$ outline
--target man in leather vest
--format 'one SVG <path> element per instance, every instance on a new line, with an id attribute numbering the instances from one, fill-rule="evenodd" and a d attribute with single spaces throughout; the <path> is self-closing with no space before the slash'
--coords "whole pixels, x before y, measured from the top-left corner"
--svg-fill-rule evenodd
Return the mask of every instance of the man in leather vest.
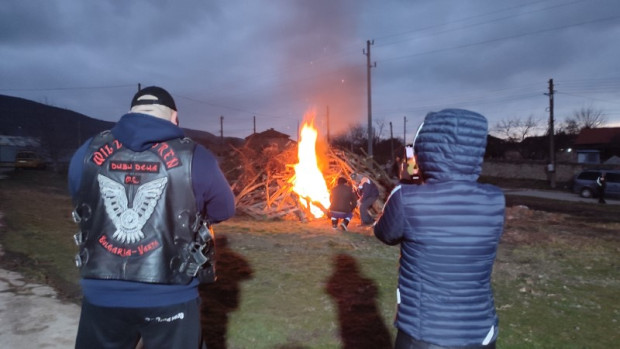
<path id="1" fill-rule="evenodd" d="M 102 132 L 85 142 L 72 157 L 69 169 L 69 186 L 75 209 L 73 215 L 80 228 L 74 238 L 80 249 L 75 261 L 80 270 L 83 295 L 82 308 L 75 348 L 133 348 L 141 337 L 146 348 L 200 348 L 201 338 L 198 285 L 201 281 L 214 279 L 209 257 L 213 255 L 213 242 L 209 226 L 234 216 L 234 196 L 213 154 L 184 135 L 178 124 L 177 108 L 171 95 L 161 87 L 151 86 L 138 91 L 131 102 L 131 109 L 111 130 Z"/>

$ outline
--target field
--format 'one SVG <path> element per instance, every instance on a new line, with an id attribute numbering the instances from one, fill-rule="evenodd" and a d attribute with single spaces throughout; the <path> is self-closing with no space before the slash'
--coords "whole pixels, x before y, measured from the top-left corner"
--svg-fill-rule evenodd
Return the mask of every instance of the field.
<path id="1" fill-rule="evenodd" d="M 293 221 L 263 222 L 237 217 L 215 227 L 218 244 L 218 282 L 202 287 L 204 327 L 209 337 L 209 348 L 389 348 L 395 335 L 392 323 L 395 307 L 395 291 L 399 250 L 379 242 L 367 228 L 354 227 L 347 233 L 332 230 L 327 220 L 318 220 L 308 223 Z M 493 274 L 493 282 L 500 323 L 499 348 L 610 348 L 620 341 L 620 303 L 617 299 L 620 292 L 620 215 L 617 207 L 508 196 L 506 225 Z M 0 210 L 1 214 L 0 241 L 5 251 L 1 264 L 3 268 L 20 271 L 33 280 L 53 285 L 67 301 L 80 303 L 77 270 L 72 263 L 76 249 L 71 236 L 78 230 L 70 217 L 71 208 L 64 177 L 45 171 L 19 171 L 0 181 Z"/>

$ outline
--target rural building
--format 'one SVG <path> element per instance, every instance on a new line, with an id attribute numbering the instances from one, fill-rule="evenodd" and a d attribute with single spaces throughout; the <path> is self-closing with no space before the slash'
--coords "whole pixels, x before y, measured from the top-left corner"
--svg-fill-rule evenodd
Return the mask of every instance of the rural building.
<path id="1" fill-rule="evenodd" d="M 577 162 L 582 163 L 599 164 L 604 163 L 615 156 L 620 156 L 620 127 L 614 127 L 610 128 L 591 128 L 582 130 L 577 137 L 574 143 L 574 148 L 577 155 Z"/>
<path id="2" fill-rule="evenodd" d="M 260 133 L 255 133 L 245 138 L 245 146 L 250 147 L 257 150 L 261 150 L 268 147 L 274 147 L 280 150 L 286 148 L 289 144 L 293 142 L 288 135 L 274 130 L 275 129 L 271 128 L 267 130 Z"/>
<path id="3" fill-rule="evenodd" d="M 16 156 L 19 151 L 24 150 L 36 150 L 40 148 L 40 141 L 36 138 L 32 137 L 16 136 L 0 135 L 0 167 L 14 167 L 15 161 Z"/>

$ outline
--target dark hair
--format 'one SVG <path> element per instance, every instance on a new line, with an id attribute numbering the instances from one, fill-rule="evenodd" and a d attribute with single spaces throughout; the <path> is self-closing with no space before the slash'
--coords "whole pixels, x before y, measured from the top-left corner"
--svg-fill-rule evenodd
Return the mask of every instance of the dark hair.
<path id="1" fill-rule="evenodd" d="M 346 184 L 347 182 L 346 178 L 342 177 L 339 177 L 337 181 L 337 182 L 339 185 Z"/>

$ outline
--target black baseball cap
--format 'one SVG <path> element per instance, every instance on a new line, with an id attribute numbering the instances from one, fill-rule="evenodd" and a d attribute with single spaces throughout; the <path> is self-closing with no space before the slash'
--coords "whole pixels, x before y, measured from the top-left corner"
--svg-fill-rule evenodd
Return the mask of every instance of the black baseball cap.
<path id="1" fill-rule="evenodd" d="M 131 107 L 138 105 L 148 105 L 157 104 L 166 106 L 175 111 L 177 110 L 173 97 L 164 89 L 160 87 L 156 86 L 150 86 L 142 89 L 135 94 L 133 98 L 131 103 Z M 156 99 L 138 99 L 141 97 L 146 95 L 150 95 L 155 97 Z"/>

